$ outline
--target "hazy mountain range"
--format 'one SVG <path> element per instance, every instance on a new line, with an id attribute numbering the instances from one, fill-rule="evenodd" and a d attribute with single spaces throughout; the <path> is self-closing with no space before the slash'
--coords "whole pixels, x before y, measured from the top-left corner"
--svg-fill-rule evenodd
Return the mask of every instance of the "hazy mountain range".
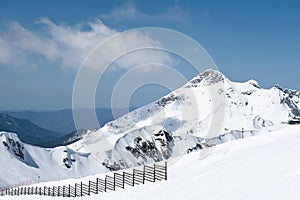
<path id="1" fill-rule="evenodd" d="M 73 118 L 72 109 L 63 109 L 65 110 L 49 111 L 2 111 L 2 113 L 4 113 L 8 114 L 13 117 L 24 119 L 28 120 L 45 129 L 46 129 L 60 133 L 63 135 L 72 132 L 76 130 Z M 99 123 L 102 126 L 113 119 L 113 117 L 112 112 L 110 108 L 97 108 L 96 111 Z M 130 108 L 130 110 L 136 109 L 134 108 Z"/>

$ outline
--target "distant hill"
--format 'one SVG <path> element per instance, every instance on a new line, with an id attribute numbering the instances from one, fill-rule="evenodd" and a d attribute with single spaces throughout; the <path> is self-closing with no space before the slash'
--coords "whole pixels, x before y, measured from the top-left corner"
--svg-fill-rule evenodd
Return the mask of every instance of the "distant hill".
<path id="1" fill-rule="evenodd" d="M 78 141 L 83 138 L 83 136 L 89 131 L 87 130 L 77 130 L 79 131 L 74 131 L 65 135 L 60 137 L 54 138 L 50 140 L 45 144 L 41 144 L 40 146 L 45 147 L 51 147 L 66 146 Z"/>
<path id="2" fill-rule="evenodd" d="M 61 136 L 63 136 L 70 133 L 75 131 L 76 130 L 73 118 L 72 109 L 64 109 L 66 110 L 48 111 L 8 111 L 2 112 L 14 117 L 22 119 L 26 119 L 45 129 L 61 133 Z M 102 127 L 104 125 L 108 122 L 114 120 L 112 112 L 110 108 L 98 108 L 97 107 L 96 112 L 99 122 Z M 134 110 L 136 108 L 130 108 L 130 110 Z"/>
<path id="3" fill-rule="evenodd" d="M 37 146 L 44 147 L 51 147 L 64 146 L 72 143 L 77 141 L 83 137 L 87 130 L 80 130 L 71 132 L 67 134 L 62 135 L 62 133 L 57 132 L 48 130 L 40 127 L 30 121 L 25 119 L 21 119 L 13 117 L 7 114 L 0 114 L 0 131 L 11 132 L 17 134 L 21 141 L 25 143 Z"/>
<path id="4" fill-rule="evenodd" d="M 12 132 L 18 134 L 19 138 L 24 142 L 30 144 L 40 146 L 46 146 L 43 144 L 47 144 L 48 141 L 52 140 L 61 136 L 61 133 L 53 131 L 47 130 L 38 126 L 30 121 L 25 119 L 21 119 L 13 117 L 7 114 L 0 114 L 0 131 Z"/>
<path id="5" fill-rule="evenodd" d="M 6 111 L 5 113 L 17 118 L 26 119 L 32 122 L 45 129 L 61 133 L 61 137 L 62 136 L 75 130 L 75 126 L 73 120 L 72 112 L 69 108 L 69 110 L 47 111 Z"/>

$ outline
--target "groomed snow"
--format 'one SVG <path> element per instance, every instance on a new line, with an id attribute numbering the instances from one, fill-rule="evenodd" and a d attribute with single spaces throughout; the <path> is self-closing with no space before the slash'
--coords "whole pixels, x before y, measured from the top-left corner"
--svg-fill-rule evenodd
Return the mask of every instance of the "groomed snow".
<path id="1" fill-rule="evenodd" d="M 185 200 L 214 199 L 218 200 L 247 199 L 251 200 L 256 199 L 285 199 L 294 200 L 299 199 L 300 193 L 299 187 L 300 183 L 300 126 L 282 125 L 278 125 L 273 127 L 269 127 L 262 130 L 259 135 L 233 141 L 216 146 L 212 150 L 206 157 L 202 157 L 201 151 L 194 152 L 184 156 L 176 160 L 169 161 L 168 176 L 168 180 L 154 183 L 148 183 L 133 188 L 128 185 L 125 190 L 119 189 L 114 192 L 103 193 L 96 195 L 83 197 L 80 199 L 113 199 L 117 200 L 124 199 L 162 200 L 187 199 Z M 4 197 L 1 199 L 26 199 L 65 199 L 67 198 L 35 196 L 23 196 L 21 197 Z M 61 184 L 73 184 L 81 181 L 81 178 L 59 182 Z M 42 183 L 41 186 L 47 185 L 49 186 L 59 184 L 55 182 Z M 98 177 L 104 177 L 104 174 L 96 176 L 83 179 L 85 180 L 92 180 Z"/>

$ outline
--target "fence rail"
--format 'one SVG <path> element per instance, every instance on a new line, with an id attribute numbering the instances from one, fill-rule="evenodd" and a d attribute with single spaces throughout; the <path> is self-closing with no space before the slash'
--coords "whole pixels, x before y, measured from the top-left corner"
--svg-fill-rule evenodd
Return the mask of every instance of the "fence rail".
<path id="1" fill-rule="evenodd" d="M 40 187 L 24 187 L 10 188 L 0 189 L 0 196 L 10 196 L 33 195 L 47 196 L 58 197 L 80 197 L 94 194 L 98 194 L 102 192 L 115 191 L 117 187 L 124 189 L 126 184 L 133 187 L 140 184 L 145 184 L 146 181 L 151 182 L 159 181 L 163 180 L 167 180 L 167 161 L 163 166 L 155 164 L 153 166 L 144 166 L 142 170 L 140 169 L 133 169 L 132 173 L 126 172 L 115 172 L 112 176 L 106 175 L 104 179 L 96 178 L 96 181 L 89 180 L 87 184 L 82 182 L 78 183 L 75 183 L 74 186 L 70 185 L 57 186 L 47 187 L 48 186 Z"/>

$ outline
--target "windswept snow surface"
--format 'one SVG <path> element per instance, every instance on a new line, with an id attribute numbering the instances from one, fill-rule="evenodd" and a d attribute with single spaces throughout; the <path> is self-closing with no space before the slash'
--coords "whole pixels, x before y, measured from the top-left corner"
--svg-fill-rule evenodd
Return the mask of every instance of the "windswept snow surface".
<path id="1" fill-rule="evenodd" d="M 168 180 L 154 183 L 148 183 L 134 187 L 127 186 L 125 190 L 119 189 L 114 192 L 102 193 L 97 195 L 82 197 L 81 199 L 88 199 L 118 200 L 122 199 L 135 200 L 169 200 L 180 199 L 197 200 L 201 199 L 224 200 L 256 199 L 261 200 L 269 199 L 276 200 L 286 199 L 293 200 L 299 199 L 300 193 L 299 187 L 300 183 L 300 126 L 279 125 L 267 128 L 263 128 L 257 136 L 241 139 L 218 145 L 205 157 L 201 157 L 201 152 L 207 149 L 194 152 L 177 159 L 171 159 L 168 163 Z M 50 182 L 39 185 L 42 186 L 48 186 L 60 184 L 73 184 L 76 182 L 93 180 L 97 177 L 104 177 L 105 173 L 100 175 L 83 179 L 66 180 L 61 182 Z M 22 196 L 23 200 L 30 199 L 61 199 L 39 196 Z M 11 200 L 20 199 L 20 197 L 4 197 L 3 199 Z"/>

